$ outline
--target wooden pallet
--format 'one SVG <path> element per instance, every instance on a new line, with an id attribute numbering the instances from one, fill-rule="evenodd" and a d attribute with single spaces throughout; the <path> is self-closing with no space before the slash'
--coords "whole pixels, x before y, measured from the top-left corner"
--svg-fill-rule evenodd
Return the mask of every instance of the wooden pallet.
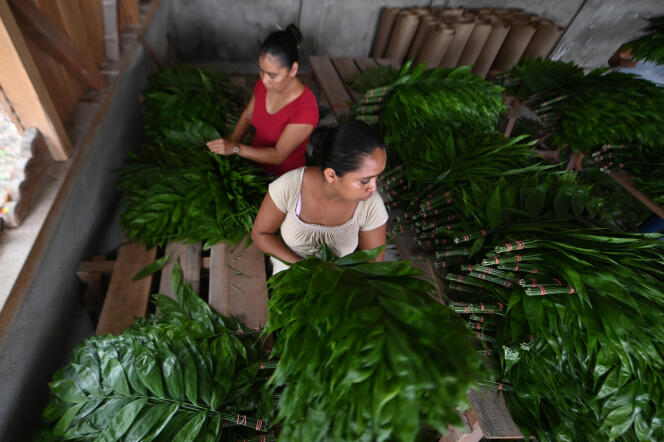
<path id="1" fill-rule="evenodd" d="M 134 275 L 144 267 L 159 257 L 157 248 L 147 249 L 139 243 L 127 243 L 121 246 L 116 260 L 107 260 L 99 256 L 80 264 L 77 271 L 79 278 L 88 285 L 85 297 L 90 310 L 94 311 L 104 297 L 96 331 L 97 335 L 119 334 L 132 324 L 136 317 L 146 317 L 153 278 L 159 276 L 159 293 L 175 298 L 170 282 L 174 264 L 179 261 L 183 274 L 183 279 L 200 294 L 201 276 L 209 278 L 208 299 L 210 306 L 220 313 L 234 317 L 250 328 L 261 328 L 265 325 L 267 314 L 267 294 L 264 255 L 254 244 L 244 248 L 244 241 L 235 246 L 222 243 L 211 248 L 209 256 L 203 256 L 201 243 L 187 244 L 176 242 L 167 244 L 164 253 L 170 256 L 167 264 L 159 273 L 132 282 Z M 104 296 L 104 278 L 110 279 Z"/>
<path id="2" fill-rule="evenodd" d="M 327 56 L 319 55 L 310 56 L 309 60 L 316 80 L 332 110 L 337 122 L 351 115 L 351 106 L 364 95 L 349 88 L 349 83 L 354 75 L 371 67 L 390 65 L 399 68 L 399 63 L 394 60 L 386 59 L 360 58 L 331 58 Z"/>

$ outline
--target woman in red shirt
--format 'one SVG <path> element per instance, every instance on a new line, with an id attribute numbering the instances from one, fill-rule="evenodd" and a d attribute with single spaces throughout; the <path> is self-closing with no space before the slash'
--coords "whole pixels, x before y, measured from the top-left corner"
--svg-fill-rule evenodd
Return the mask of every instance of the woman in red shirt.
<path id="1" fill-rule="evenodd" d="M 266 170 L 276 176 L 305 165 L 306 144 L 319 119 L 317 101 L 313 93 L 296 76 L 298 69 L 298 45 L 302 39 L 302 35 L 295 25 L 290 24 L 285 31 L 272 32 L 261 45 L 259 60 L 260 80 L 255 84 L 252 98 L 240 118 L 230 138 L 213 140 L 207 143 L 208 147 L 212 152 L 223 155 L 235 154 L 254 161 Z M 240 144 L 240 140 L 245 136 L 252 124 L 256 131 L 251 145 Z"/>

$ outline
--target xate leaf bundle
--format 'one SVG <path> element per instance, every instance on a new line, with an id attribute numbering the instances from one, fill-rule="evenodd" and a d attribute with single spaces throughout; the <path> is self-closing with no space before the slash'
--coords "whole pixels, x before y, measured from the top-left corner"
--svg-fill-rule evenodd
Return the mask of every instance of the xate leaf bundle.
<path id="1" fill-rule="evenodd" d="M 456 406 L 465 407 L 468 390 L 482 370 L 478 355 L 470 344 L 469 333 L 452 313 L 432 297 L 432 285 L 416 277 L 419 272 L 406 262 L 365 262 L 377 255 L 378 250 L 360 252 L 338 259 L 320 259 L 311 257 L 272 277 L 269 283 L 272 290 L 266 333 L 276 332 L 278 338 L 273 352 L 280 358 L 271 382 L 275 388 L 283 389 L 279 403 L 279 417 L 282 426 L 281 441 L 356 441 L 415 440 L 423 424 L 445 433 L 448 424 L 458 423 Z"/>
<path id="2" fill-rule="evenodd" d="M 146 134 L 149 139 L 154 140 L 161 138 L 166 130 L 182 130 L 187 123 L 201 121 L 212 126 L 222 133 L 230 133 L 243 109 L 243 103 L 241 91 L 230 83 L 229 78 L 210 69 L 184 66 L 165 69 L 150 77 L 144 90 L 145 128 Z"/>
<path id="3" fill-rule="evenodd" d="M 119 440 L 162 441 L 234 441 L 245 438 L 265 436 L 265 440 L 275 440 L 267 431 L 271 413 L 272 399 L 264 386 L 266 379 L 258 375 L 264 356 L 256 350 L 257 336 L 233 319 L 218 315 L 187 286 L 183 285 L 180 268 L 176 266 L 172 279 L 178 302 L 158 294 L 155 299 L 160 315 L 138 321 L 121 335 L 93 336 L 76 348 L 70 362 L 55 374 L 50 386 L 52 397 L 43 415 L 52 425 L 53 435 L 62 439 L 115 441 Z"/>
<path id="4" fill-rule="evenodd" d="M 122 201 L 125 209 L 119 222 L 129 237 L 137 239 L 150 247 L 172 241 L 206 242 L 206 248 L 221 241 L 239 242 L 250 230 L 256 213 L 264 195 L 268 179 L 259 168 L 248 161 L 236 156 L 226 157 L 210 153 L 205 143 L 230 131 L 241 108 L 237 107 L 238 94 L 228 83 L 227 78 L 212 71 L 189 68 L 176 68 L 163 71 L 152 78 L 146 90 L 146 128 L 148 143 L 136 154 L 132 154 L 127 165 L 121 169 L 119 187 L 126 192 Z"/>
<path id="5" fill-rule="evenodd" d="M 626 47 L 632 48 L 632 59 L 650 61 L 660 65 L 664 63 L 664 16 L 658 16 L 647 19 L 649 23 L 643 30 L 645 34 L 627 43 Z"/>
<path id="6" fill-rule="evenodd" d="M 553 141 L 556 146 L 568 145 L 571 149 L 589 154 L 605 144 L 629 144 L 635 147 L 661 145 L 661 122 L 664 117 L 664 89 L 653 83 L 630 74 L 618 72 L 608 72 L 604 69 L 596 69 L 584 75 L 582 70 L 573 64 L 540 59 L 522 61 L 503 78 L 508 91 L 523 99 L 533 108 L 548 130 L 553 132 Z"/>
<path id="7" fill-rule="evenodd" d="M 664 317 L 664 246 L 659 236 L 620 233 L 559 222 L 508 227 L 501 231 L 502 239 L 493 238 L 483 250 L 487 252 L 484 258 L 463 266 L 460 273 L 446 275 L 454 294 L 464 301 L 453 304 L 459 313 L 487 319 L 494 330 L 483 331 L 484 342 L 494 355 L 501 370 L 502 382 L 510 386 L 507 392 L 511 413 L 516 422 L 542 440 L 637 440 L 641 441 L 660 440 L 664 437 L 664 376 L 664 331 L 658 325 Z M 479 302 L 504 306 L 504 316 L 486 315 L 474 308 Z"/>

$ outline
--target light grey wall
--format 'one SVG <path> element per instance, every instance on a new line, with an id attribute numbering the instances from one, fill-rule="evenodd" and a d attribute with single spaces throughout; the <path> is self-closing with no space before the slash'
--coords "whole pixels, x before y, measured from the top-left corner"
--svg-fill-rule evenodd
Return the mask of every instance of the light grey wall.
<path id="1" fill-rule="evenodd" d="M 584 67 L 594 67 L 607 66 L 608 58 L 624 43 L 642 34 L 641 29 L 647 25 L 646 18 L 660 15 L 664 15 L 664 0 L 631 0 L 627 1 L 605 0 L 586 0 L 582 8 L 552 53 L 551 58 L 566 61 L 572 61 Z"/>
<path id="2" fill-rule="evenodd" d="M 128 148 L 140 145 L 143 132 L 139 98 L 147 76 L 155 70 L 151 60 L 139 46 L 117 90 L 103 122 L 99 126 L 85 165 L 77 179 L 42 261 L 3 346 L 0 350 L 0 442 L 25 442 L 38 425 L 49 395 L 47 386 L 54 372 L 68 360 L 74 347 L 94 332 L 82 302 L 83 287 L 75 273 L 79 263 L 99 251 L 100 241 L 119 244 L 121 240 L 120 233 L 109 220 L 117 204 L 118 195 L 115 189 L 116 171 L 123 163 Z M 161 59 L 166 59 L 168 42 L 167 33 L 169 1 L 162 1 L 144 38 Z M 114 233 L 108 235 L 109 226 Z"/>
<path id="3" fill-rule="evenodd" d="M 585 67 L 606 66 L 608 58 L 623 43 L 637 35 L 645 24 L 644 17 L 664 14 L 664 2 L 659 0 L 444 0 L 249 0 L 241 2 L 230 0 L 171 0 L 173 4 L 170 30 L 179 60 L 200 60 L 230 62 L 252 62 L 256 59 L 259 43 L 274 27 L 275 22 L 284 27 L 291 22 L 299 24 L 305 38 L 301 54 L 303 61 L 311 54 L 358 57 L 370 54 L 382 6 L 409 7 L 415 6 L 520 8 L 539 15 L 567 29 L 552 53 L 552 58 L 575 62 Z"/>

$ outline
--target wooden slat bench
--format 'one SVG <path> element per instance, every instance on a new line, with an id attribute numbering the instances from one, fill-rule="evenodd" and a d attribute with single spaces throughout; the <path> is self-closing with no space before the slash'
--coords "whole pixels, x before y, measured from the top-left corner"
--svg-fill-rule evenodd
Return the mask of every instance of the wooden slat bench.
<path id="1" fill-rule="evenodd" d="M 361 72 L 370 67 L 383 66 L 389 65 L 399 68 L 398 62 L 388 59 L 356 58 L 341 57 L 339 58 L 331 58 L 327 56 L 318 55 L 309 57 L 310 62 L 315 78 L 332 110 L 337 122 L 351 115 L 351 106 L 364 95 L 349 88 L 349 84 L 354 74 Z"/>
<path id="2" fill-rule="evenodd" d="M 158 258 L 157 247 L 149 250 L 139 243 L 128 243 L 121 246 L 116 260 L 108 260 L 98 256 L 91 261 L 82 262 L 77 269 L 77 276 L 89 285 L 86 298 L 95 304 L 103 297 L 103 288 L 100 280 L 102 275 L 110 278 L 96 331 L 98 335 L 122 333 L 137 317 L 144 317 L 148 310 L 153 277 L 159 277 L 159 293 L 175 298 L 170 282 L 173 268 L 177 260 L 181 265 L 184 280 L 200 293 L 201 275 L 209 276 L 208 301 L 211 307 L 223 314 L 235 317 L 250 328 L 261 328 L 265 325 L 267 314 L 267 290 L 264 257 L 261 251 L 253 244 L 245 248 L 244 241 L 234 246 L 223 243 L 213 246 L 209 256 L 202 256 L 202 245 L 198 243 L 188 244 L 177 242 L 167 244 L 165 254 L 170 255 L 169 261 L 160 272 L 133 282 L 134 274 Z"/>

